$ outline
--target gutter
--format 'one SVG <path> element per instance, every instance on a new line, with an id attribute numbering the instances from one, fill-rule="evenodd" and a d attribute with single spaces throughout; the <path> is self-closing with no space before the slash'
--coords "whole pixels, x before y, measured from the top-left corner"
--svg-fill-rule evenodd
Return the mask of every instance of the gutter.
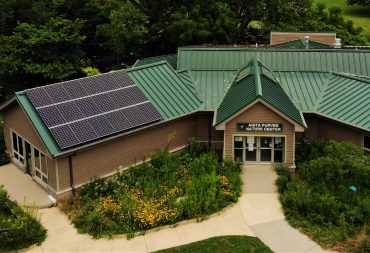
<path id="1" fill-rule="evenodd" d="M 73 164 L 73 158 L 74 154 L 68 156 L 69 171 L 70 177 L 70 186 L 72 190 L 72 195 L 75 196 L 76 191 L 74 185 L 74 181 Z"/>

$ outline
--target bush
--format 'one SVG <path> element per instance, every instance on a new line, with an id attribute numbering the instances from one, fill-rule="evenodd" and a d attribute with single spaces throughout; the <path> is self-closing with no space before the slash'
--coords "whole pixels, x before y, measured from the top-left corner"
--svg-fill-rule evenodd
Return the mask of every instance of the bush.
<path id="1" fill-rule="evenodd" d="M 0 187 L 0 230 L 1 228 L 0 237 L 0 252 L 4 251 L 17 250 L 28 247 L 34 244 L 40 244 L 45 239 L 46 235 L 46 231 L 37 220 L 36 216 L 37 212 L 32 209 L 27 209 L 23 210 L 14 202 L 9 200 L 7 193 L 4 189 Z"/>
<path id="2" fill-rule="evenodd" d="M 292 173 L 291 173 L 289 168 L 283 165 L 277 165 L 276 167 L 275 165 L 275 170 L 279 177 L 277 179 L 275 183 L 278 189 L 279 194 L 280 193 L 284 193 L 288 188 L 288 185 L 292 178 Z"/>
<path id="3" fill-rule="evenodd" d="M 217 154 L 212 151 L 208 152 L 195 142 L 191 142 L 186 149 L 174 154 L 169 154 L 167 149 L 156 152 L 153 156 L 150 163 L 143 163 L 124 172 L 120 172 L 110 180 L 97 179 L 82 187 L 80 192 L 81 196 L 64 201 L 60 206 L 62 210 L 66 212 L 78 230 L 83 233 L 88 233 L 94 237 L 111 236 L 115 234 L 130 233 L 173 223 L 190 218 L 199 218 L 218 211 L 237 200 L 241 193 L 240 163 L 227 160 L 219 164 Z"/>
<path id="4" fill-rule="evenodd" d="M 280 199 L 288 219 L 292 224 L 298 226 L 325 246 L 331 246 L 343 241 L 361 232 L 370 222 L 370 196 L 369 191 L 370 165 L 368 157 L 365 157 L 363 151 L 358 147 L 350 143 L 326 142 L 319 141 L 307 146 L 304 149 L 309 153 L 299 155 L 302 158 L 296 174 L 290 172 L 288 168 L 281 166 L 275 167 L 279 178 L 275 181 L 280 194 Z M 348 187 L 354 186 L 358 189 L 354 192 Z"/>

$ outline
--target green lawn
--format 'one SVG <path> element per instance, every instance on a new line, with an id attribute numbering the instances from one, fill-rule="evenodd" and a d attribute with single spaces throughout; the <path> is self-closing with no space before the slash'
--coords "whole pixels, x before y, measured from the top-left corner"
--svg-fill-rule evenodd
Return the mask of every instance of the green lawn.
<path id="1" fill-rule="evenodd" d="M 181 246 L 159 251 L 156 252 L 161 253 L 179 253 L 177 252 L 186 253 L 248 253 L 274 253 L 256 237 L 240 236 L 222 236 L 220 237 L 215 237 L 204 240 Z"/>
<path id="2" fill-rule="evenodd" d="M 369 7 L 365 7 L 357 5 L 351 6 L 347 5 L 346 0 L 313 0 L 313 3 L 325 3 L 327 7 L 336 6 L 341 8 L 343 12 L 344 16 L 344 18 L 348 20 L 352 20 L 354 22 L 355 26 L 360 26 L 364 29 L 363 34 L 370 39 L 370 5 Z"/>

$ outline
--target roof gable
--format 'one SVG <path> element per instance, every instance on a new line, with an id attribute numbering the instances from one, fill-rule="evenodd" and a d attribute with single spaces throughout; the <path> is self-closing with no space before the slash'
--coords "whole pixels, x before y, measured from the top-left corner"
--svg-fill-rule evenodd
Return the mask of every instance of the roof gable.
<path id="1" fill-rule="evenodd" d="M 332 47 L 326 44 L 325 44 L 311 40 L 308 40 L 308 45 L 306 45 L 306 40 L 302 39 L 296 39 L 298 40 L 294 40 L 277 44 L 273 45 L 274 48 L 296 49 L 327 49 L 332 48 Z"/>
<path id="2" fill-rule="evenodd" d="M 305 123 L 302 115 L 284 91 L 271 71 L 263 64 L 255 58 L 251 62 L 241 68 L 238 72 L 234 80 L 222 101 L 217 109 L 215 120 L 215 125 L 218 126 L 228 120 L 236 114 L 255 101 L 260 99 L 270 105 L 283 114 L 293 122 L 301 127 L 305 127 Z"/>

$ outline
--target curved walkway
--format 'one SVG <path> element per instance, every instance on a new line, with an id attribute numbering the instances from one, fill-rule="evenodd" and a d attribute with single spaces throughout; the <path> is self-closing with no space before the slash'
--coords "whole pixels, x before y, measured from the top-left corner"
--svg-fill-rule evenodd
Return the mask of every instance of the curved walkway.
<path id="1" fill-rule="evenodd" d="M 168 227 L 157 231 L 152 231 L 129 240 L 124 237 L 110 240 L 106 239 L 93 240 L 87 235 L 78 234 L 65 215 L 60 212 L 58 208 L 41 209 L 41 222 L 48 230 L 48 236 L 46 240 L 41 246 L 31 248 L 26 252 L 133 252 L 149 252 L 181 245 L 221 235 L 242 235 L 257 236 L 275 252 L 289 252 L 293 253 L 308 252 L 323 252 L 320 247 L 304 235 L 289 226 L 285 220 L 277 196 L 274 185 L 275 175 L 270 166 L 252 166 L 243 169 L 243 179 L 245 183 L 241 199 L 237 204 L 218 215 L 199 223 L 191 222 L 186 222 L 172 228 Z"/>

